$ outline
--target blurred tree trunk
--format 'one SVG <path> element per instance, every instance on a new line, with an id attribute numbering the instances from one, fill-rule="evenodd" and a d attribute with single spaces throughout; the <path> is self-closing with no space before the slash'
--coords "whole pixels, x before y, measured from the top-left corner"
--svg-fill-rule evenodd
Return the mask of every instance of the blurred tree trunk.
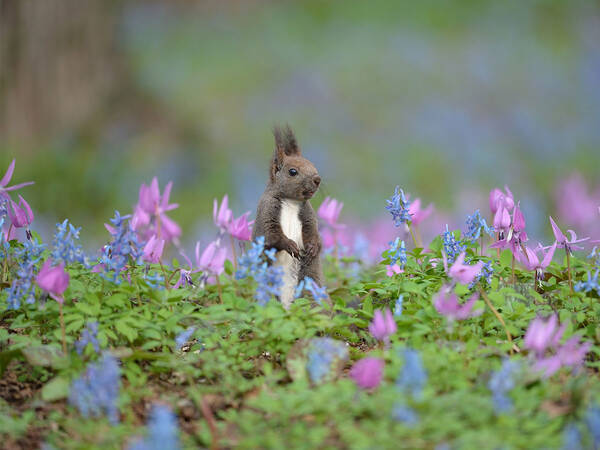
<path id="1" fill-rule="evenodd" d="M 0 0 L 0 143 L 16 144 L 21 150 L 33 146 L 37 140 L 57 135 L 68 130 L 76 129 L 102 110 L 108 99 L 118 90 L 118 86 L 123 80 L 123 67 L 117 45 L 120 2 L 102 0 Z"/>

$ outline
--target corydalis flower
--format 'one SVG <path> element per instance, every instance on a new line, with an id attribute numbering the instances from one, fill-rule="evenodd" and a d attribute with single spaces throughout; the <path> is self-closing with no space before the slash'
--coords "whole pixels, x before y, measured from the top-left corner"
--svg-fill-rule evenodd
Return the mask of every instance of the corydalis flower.
<path id="1" fill-rule="evenodd" d="M 13 227 L 18 228 L 28 227 L 34 220 L 34 216 L 29 204 L 25 201 L 23 197 L 19 195 L 19 202 L 18 204 L 11 200 L 9 201 L 8 208 L 8 215 L 10 220 Z"/>
<path id="2" fill-rule="evenodd" d="M 484 263 L 480 261 L 473 265 L 468 265 L 464 264 L 465 257 L 465 253 L 463 251 L 458 257 L 450 268 L 448 272 L 449 276 L 459 283 L 468 284 L 472 283 L 475 278 L 479 275 L 483 267 Z"/>
<path id="3" fill-rule="evenodd" d="M 581 292 L 590 292 L 594 289 L 600 296 L 600 285 L 598 281 L 600 270 L 598 268 L 592 277 L 590 272 L 587 273 L 587 280 L 579 282 L 574 287 L 576 291 Z"/>
<path id="4" fill-rule="evenodd" d="M 350 376 L 358 386 L 364 389 L 370 389 L 379 386 L 383 377 L 383 371 L 385 363 L 382 359 L 371 357 L 366 357 L 356 362 L 353 366 L 349 373 Z"/>
<path id="5" fill-rule="evenodd" d="M 228 195 L 226 194 L 223 198 L 220 207 L 216 198 L 213 203 L 213 220 L 216 226 L 219 227 L 222 232 L 224 232 L 228 229 L 233 218 L 233 214 L 232 210 L 228 206 Z"/>
<path id="6" fill-rule="evenodd" d="M 514 199 L 513 195 L 508 186 L 505 186 L 506 193 L 502 192 L 499 188 L 495 188 L 491 191 L 489 197 L 489 204 L 492 214 L 496 214 L 497 211 L 502 207 L 506 209 L 510 212 L 514 207 Z"/>
<path id="7" fill-rule="evenodd" d="M 177 421 L 175 416 L 169 407 L 161 405 L 155 405 L 152 410 L 147 425 L 149 437 L 137 441 L 127 449 L 130 450 L 180 450 L 180 445 L 178 435 L 178 430 Z"/>
<path id="8" fill-rule="evenodd" d="M 272 261 L 275 261 L 275 249 L 264 250 L 265 241 L 264 236 L 258 236 L 252 244 L 250 249 L 239 258 L 239 268 L 235 275 L 236 279 L 242 279 L 248 277 L 252 277 L 257 282 L 258 286 L 255 293 L 255 297 L 261 306 L 266 304 L 272 296 L 279 296 L 283 282 L 283 269 L 279 266 L 268 265 L 266 258 Z"/>
<path id="9" fill-rule="evenodd" d="M 32 305 L 35 301 L 35 278 L 38 271 L 38 262 L 40 261 L 45 245 L 37 243 L 34 239 L 24 241 L 23 246 L 15 248 L 14 254 L 17 264 L 17 269 L 15 275 L 9 288 L 6 289 L 8 309 L 18 309 L 22 301 Z M 3 218 L 0 218 L 0 229 L 2 224 Z M 4 241 L 7 247 L 9 244 Z"/>
<path id="10" fill-rule="evenodd" d="M 392 266 L 397 265 L 403 269 L 407 261 L 405 242 L 400 240 L 401 239 L 397 237 L 394 241 L 389 242 L 390 248 L 388 251 L 389 258 Z"/>
<path id="11" fill-rule="evenodd" d="M 393 313 L 394 315 L 394 317 L 399 317 L 402 315 L 403 309 L 403 295 L 400 295 L 396 301 L 395 304 Z"/>
<path id="12" fill-rule="evenodd" d="M 476 210 L 471 216 L 467 216 L 466 223 L 467 229 L 464 235 L 466 239 L 467 239 L 473 243 L 480 238 L 482 231 L 488 235 L 493 236 L 494 232 L 493 228 L 488 226 L 487 222 L 485 220 L 481 215 L 479 210 Z"/>
<path id="13" fill-rule="evenodd" d="M 96 353 L 100 353 L 100 348 L 99 343 L 97 338 L 99 325 L 96 321 L 87 324 L 85 329 L 82 331 L 80 339 L 75 342 L 76 351 L 80 356 L 88 344 L 92 344 L 93 347 Z"/>
<path id="14" fill-rule="evenodd" d="M 403 353 L 404 365 L 396 381 L 396 387 L 402 391 L 413 396 L 415 398 L 420 397 L 423 389 L 427 380 L 427 373 L 422 363 L 420 355 L 416 350 L 410 349 L 405 349 Z"/>
<path id="15" fill-rule="evenodd" d="M 295 291 L 295 298 L 301 297 L 303 290 L 308 290 L 312 295 L 316 302 L 321 306 L 323 301 L 328 299 L 327 291 L 325 287 L 321 287 L 310 277 L 306 277 L 301 281 L 299 282 L 297 287 Z"/>
<path id="16" fill-rule="evenodd" d="M 468 301 L 461 305 L 456 294 L 451 291 L 451 286 L 443 286 L 441 290 L 435 295 L 433 300 L 435 309 L 441 314 L 447 317 L 451 320 L 462 320 L 480 315 L 483 311 L 482 310 L 472 311 L 474 305 L 478 298 L 478 294 L 473 294 Z"/>
<path id="17" fill-rule="evenodd" d="M 411 222 L 411 215 L 409 210 L 410 206 L 410 202 L 406 197 L 403 190 L 396 186 L 393 196 L 385 202 L 387 203 L 386 208 L 391 214 L 394 222 L 397 227 L 401 226 L 403 224 Z"/>
<path id="18" fill-rule="evenodd" d="M 4 197 L 9 202 L 10 198 L 7 192 L 16 190 L 26 186 L 34 184 L 34 182 L 26 182 L 22 183 L 12 186 L 7 186 L 11 179 L 14 171 L 15 164 L 15 160 L 13 159 L 6 172 L 0 181 L 0 197 Z"/>
<path id="19" fill-rule="evenodd" d="M 576 244 L 585 241 L 589 239 L 589 237 L 577 239 L 576 233 L 572 230 L 567 230 L 567 232 L 570 236 L 570 239 L 565 236 L 555 222 L 552 217 L 549 217 L 553 231 L 555 237 L 559 247 L 565 248 L 568 253 L 572 254 L 574 250 L 581 250 L 584 248 Z"/>
<path id="20" fill-rule="evenodd" d="M 326 197 L 322 204 L 320 206 L 318 210 L 318 216 L 328 225 L 333 228 L 343 227 L 343 225 L 337 223 L 338 218 L 341 211 L 343 207 L 343 202 L 339 202 L 335 199 L 329 198 L 331 197 Z"/>
<path id="21" fill-rule="evenodd" d="M 176 240 L 181 234 L 181 230 L 178 224 L 171 219 L 166 214 L 167 212 L 177 208 L 179 204 L 170 204 L 169 199 L 172 186 L 172 182 L 167 183 L 161 197 L 158 181 L 155 176 L 148 187 L 143 182 L 140 188 L 138 203 L 135 208 L 134 215 L 132 219 L 132 228 L 137 231 L 141 231 L 142 228 L 149 227 L 144 234 L 146 239 L 150 234 L 155 234 L 166 241 Z"/>
<path id="22" fill-rule="evenodd" d="M 138 263 L 142 255 L 143 247 L 139 241 L 138 236 L 128 221 L 131 216 L 121 216 L 118 211 L 115 211 L 115 217 L 110 220 L 111 225 L 105 224 L 105 226 L 113 238 L 111 242 L 103 247 L 100 264 L 94 267 L 94 271 L 99 271 L 104 278 L 119 284 L 121 281 L 120 275 L 126 268 L 129 262 Z M 112 277 L 108 277 L 108 272 L 112 272 Z"/>
<path id="23" fill-rule="evenodd" d="M 395 333 L 397 329 L 396 323 L 392 314 L 387 307 L 382 314 L 382 310 L 376 310 L 372 321 L 369 325 L 369 330 L 372 336 L 378 340 L 388 343 L 389 341 L 389 337 Z"/>
<path id="24" fill-rule="evenodd" d="M 176 350 L 180 350 L 186 342 L 188 342 L 190 338 L 193 334 L 195 330 L 195 327 L 190 327 L 185 330 L 176 336 L 175 340 L 176 346 L 175 345 Z"/>
<path id="25" fill-rule="evenodd" d="M 449 231 L 448 225 L 446 225 L 446 230 L 443 234 L 443 250 L 446 256 L 449 263 L 453 263 L 459 254 L 465 251 L 466 247 L 464 243 L 456 239 L 453 233 Z"/>
<path id="26" fill-rule="evenodd" d="M 510 359 L 504 359 L 500 370 L 493 372 L 488 383 L 488 387 L 492 393 L 492 397 L 495 409 L 497 414 L 508 412 L 512 409 L 512 401 L 507 394 L 514 388 L 514 381 L 513 377 L 519 367 L 517 363 L 509 360 Z"/>
<path id="27" fill-rule="evenodd" d="M 120 385 L 120 369 L 117 360 L 111 355 L 107 353 L 98 362 L 89 364 L 86 370 L 78 379 L 74 380 L 71 386 L 69 398 L 69 403 L 77 408 L 84 417 L 98 417 L 104 413 L 112 424 L 118 423 L 118 414 L 117 403 Z"/>
<path id="28" fill-rule="evenodd" d="M 86 267 L 89 267 L 89 262 L 82 248 L 78 243 L 80 236 L 80 232 L 81 228 L 75 228 L 66 218 L 62 223 L 55 225 L 57 226 L 57 230 L 54 236 L 51 256 L 56 261 L 62 261 L 67 264 L 78 262 Z"/>
<path id="29" fill-rule="evenodd" d="M 348 359 L 348 350 L 345 344 L 330 338 L 325 337 L 323 338 L 315 338 L 311 339 L 308 347 L 306 368 L 310 379 L 313 384 L 320 384 L 333 376 L 336 368 L 341 364 Z"/>
<path id="30" fill-rule="evenodd" d="M 57 302 L 62 303 L 64 302 L 63 294 L 68 286 L 69 282 L 69 276 L 64 269 L 64 263 L 61 262 L 58 266 L 52 267 L 50 259 L 47 259 L 44 263 L 37 276 L 36 281 L 40 288 L 48 292 Z"/>

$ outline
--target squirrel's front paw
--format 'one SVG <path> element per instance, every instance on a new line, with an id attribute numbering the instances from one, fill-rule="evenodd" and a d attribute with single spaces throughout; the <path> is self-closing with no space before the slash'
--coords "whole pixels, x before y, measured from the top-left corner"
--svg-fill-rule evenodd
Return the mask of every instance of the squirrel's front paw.
<path id="1" fill-rule="evenodd" d="M 300 256 L 300 251 L 298 246 L 295 241 L 291 240 L 292 239 L 287 239 L 284 246 L 284 250 L 288 252 L 291 256 L 295 258 L 299 258 Z"/>
<path id="2" fill-rule="evenodd" d="M 315 240 L 314 242 L 309 242 L 304 246 L 303 259 L 310 261 L 317 257 L 321 249 L 321 245 L 319 241 Z"/>

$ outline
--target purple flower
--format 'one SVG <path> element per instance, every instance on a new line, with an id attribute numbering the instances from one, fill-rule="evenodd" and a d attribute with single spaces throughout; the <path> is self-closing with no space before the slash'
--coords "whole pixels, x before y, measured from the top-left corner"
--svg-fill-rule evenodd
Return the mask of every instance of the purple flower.
<path id="1" fill-rule="evenodd" d="M 578 239 L 574 231 L 572 230 L 567 230 L 570 236 L 570 240 L 564 235 L 551 216 L 549 217 L 553 231 L 553 232 L 560 248 L 565 248 L 568 253 L 572 254 L 574 250 L 581 250 L 584 248 L 575 244 L 585 241 L 589 239 L 589 237 Z"/>
<path id="2" fill-rule="evenodd" d="M 165 241 L 159 238 L 153 234 L 144 247 L 142 254 L 142 258 L 146 261 L 150 263 L 159 263 L 164 249 Z"/>
<path id="3" fill-rule="evenodd" d="M 489 247 L 491 248 L 510 248 L 513 254 L 518 259 L 523 250 L 523 243 L 527 241 L 528 239 L 525 229 L 525 220 L 520 208 L 519 203 L 513 210 L 512 220 L 507 228 L 505 225 L 507 210 L 503 209 L 503 215 L 501 227 L 497 229 L 499 233 L 500 240 Z"/>
<path id="4" fill-rule="evenodd" d="M 140 188 L 138 204 L 136 205 L 134 214 L 131 225 L 134 230 L 141 231 L 143 227 L 148 227 L 143 234 L 146 239 L 150 234 L 155 234 L 166 241 L 176 240 L 181 234 L 181 230 L 178 224 L 167 216 L 166 212 L 177 208 L 179 204 L 170 204 L 169 199 L 172 186 L 172 182 L 167 183 L 161 197 L 158 181 L 155 176 L 148 187 L 143 182 Z"/>
<path id="5" fill-rule="evenodd" d="M 61 262 L 58 266 L 52 267 L 50 258 L 44 262 L 44 263 L 37 276 L 36 281 L 40 288 L 48 292 L 57 302 L 62 303 L 64 302 L 63 294 L 69 283 L 69 276 L 64 269 L 64 263 Z"/>
<path id="6" fill-rule="evenodd" d="M 464 264 L 465 252 L 462 252 L 458 257 L 450 268 L 448 272 L 449 276 L 457 282 L 464 284 L 470 284 L 480 273 L 484 264 L 481 260 L 472 266 Z"/>
<path id="7" fill-rule="evenodd" d="M 233 218 L 233 212 L 229 209 L 228 204 L 228 195 L 226 194 L 223 198 L 220 206 L 219 207 L 217 199 L 214 199 L 213 206 L 213 220 L 216 226 L 220 228 L 222 232 L 226 231 L 229 227 L 230 223 Z"/>
<path id="8" fill-rule="evenodd" d="M 557 246 L 556 240 L 553 245 L 546 250 L 545 254 L 543 247 L 539 246 L 535 251 L 525 246 L 525 254 L 519 253 L 516 255 L 518 260 L 530 271 L 536 271 L 536 279 L 541 283 L 544 272 L 551 262 Z M 538 251 L 542 251 L 543 259 L 540 261 L 537 255 Z"/>
<path id="9" fill-rule="evenodd" d="M 550 347 L 557 346 L 564 332 L 565 325 L 558 327 L 558 319 L 556 314 L 552 314 L 547 320 L 540 317 L 535 318 L 530 324 L 526 332 L 524 339 L 524 347 L 535 352 L 537 356 L 541 356 Z"/>
<path id="10" fill-rule="evenodd" d="M 8 216 L 11 221 L 12 225 L 16 228 L 28 227 L 34 219 L 33 213 L 28 203 L 24 199 L 20 194 L 19 196 L 19 202 L 18 204 L 11 200 L 9 201 L 8 210 Z"/>
<path id="11" fill-rule="evenodd" d="M 495 188 L 490 192 L 489 199 L 489 204 L 491 212 L 495 215 L 500 208 L 505 208 L 510 212 L 514 207 L 514 199 L 513 195 L 508 186 L 505 186 L 506 193 L 502 192 L 499 188 Z"/>
<path id="12" fill-rule="evenodd" d="M 220 247 L 219 241 L 214 241 L 209 244 L 202 253 L 202 254 L 198 259 L 199 249 L 199 242 L 196 247 L 196 256 L 199 269 L 206 273 L 213 275 L 220 275 L 224 270 L 224 264 L 226 257 L 226 249 Z"/>
<path id="13" fill-rule="evenodd" d="M 391 312 L 387 307 L 382 314 L 382 310 L 375 310 L 374 317 L 368 328 L 373 337 L 380 341 L 387 342 L 389 341 L 389 337 L 395 333 L 397 329 L 397 325 Z"/>
<path id="14" fill-rule="evenodd" d="M 356 362 L 353 366 L 349 373 L 350 376 L 358 386 L 364 389 L 369 389 L 377 387 L 381 383 L 383 376 L 383 371 L 385 364 L 384 360 L 372 357 L 366 357 Z"/>
<path id="15" fill-rule="evenodd" d="M 473 294 L 467 302 L 461 305 L 456 294 L 451 291 L 451 286 L 443 286 L 434 298 L 434 306 L 437 311 L 451 320 L 462 320 L 480 315 L 483 311 L 482 310 L 472 311 L 474 305 L 478 298 L 478 294 Z"/>
<path id="16" fill-rule="evenodd" d="M 235 238 L 241 241 L 251 241 L 252 227 L 254 221 L 248 222 L 249 211 L 238 218 L 232 220 L 228 227 L 229 234 Z"/>
<path id="17" fill-rule="evenodd" d="M 511 224 L 511 218 L 508 210 L 504 206 L 500 206 L 496 211 L 494 217 L 493 224 L 495 231 L 499 233 L 501 241 L 507 235 Z"/>
<path id="18" fill-rule="evenodd" d="M 11 199 L 7 193 L 7 192 L 16 190 L 21 188 L 25 186 L 34 184 L 34 182 L 26 182 L 22 183 L 12 186 L 7 186 L 11 179 L 14 171 L 15 164 L 15 160 L 14 158 L 0 182 L 0 197 L 4 197 L 7 201 Z"/>
<path id="19" fill-rule="evenodd" d="M 411 202 L 409 207 L 408 212 L 411 217 L 411 224 L 417 226 L 427 218 L 433 213 L 433 204 L 429 204 L 425 209 L 421 209 L 421 199 L 417 198 Z"/>
<path id="20" fill-rule="evenodd" d="M 320 206 L 318 210 L 318 216 L 327 224 L 333 228 L 343 227 L 343 225 L 337 223 L 338 218 L 341 211 L 343 207 L 343 202 L 339 202 L 335 199 L 329 198 L 331 197 L 326 197 L 322 204 Z"/>

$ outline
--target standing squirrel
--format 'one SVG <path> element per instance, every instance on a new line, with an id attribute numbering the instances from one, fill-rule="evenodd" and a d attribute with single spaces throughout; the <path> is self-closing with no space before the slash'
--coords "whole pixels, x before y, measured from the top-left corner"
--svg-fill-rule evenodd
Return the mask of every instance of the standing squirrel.
<path id="1" fill-rule="evenodd" d="M 282 129 L 276 126 L 273 131 L 275 139 L 275 148 L 271 162 L 267 186 L 259 201 L 252 236 L 253 240 L 258 236 L 265 236 L 265 248 L 273 248 L 277 250 L 275 265 L 281 266 L 283 270 L 283 285 L 280 292 L 280 299 L 286 310 L 293 301 L 296 287 L 304 277 L 311 277 L 318 285 L 322 284 L 322 272 L 320 254 L 322 246 L 318 228 L 317 216 L 309 201 L 319 187 L 321 180 L 317 170 L 311 162 L 303 157 L 291 128 L 287 126 Z"/>

